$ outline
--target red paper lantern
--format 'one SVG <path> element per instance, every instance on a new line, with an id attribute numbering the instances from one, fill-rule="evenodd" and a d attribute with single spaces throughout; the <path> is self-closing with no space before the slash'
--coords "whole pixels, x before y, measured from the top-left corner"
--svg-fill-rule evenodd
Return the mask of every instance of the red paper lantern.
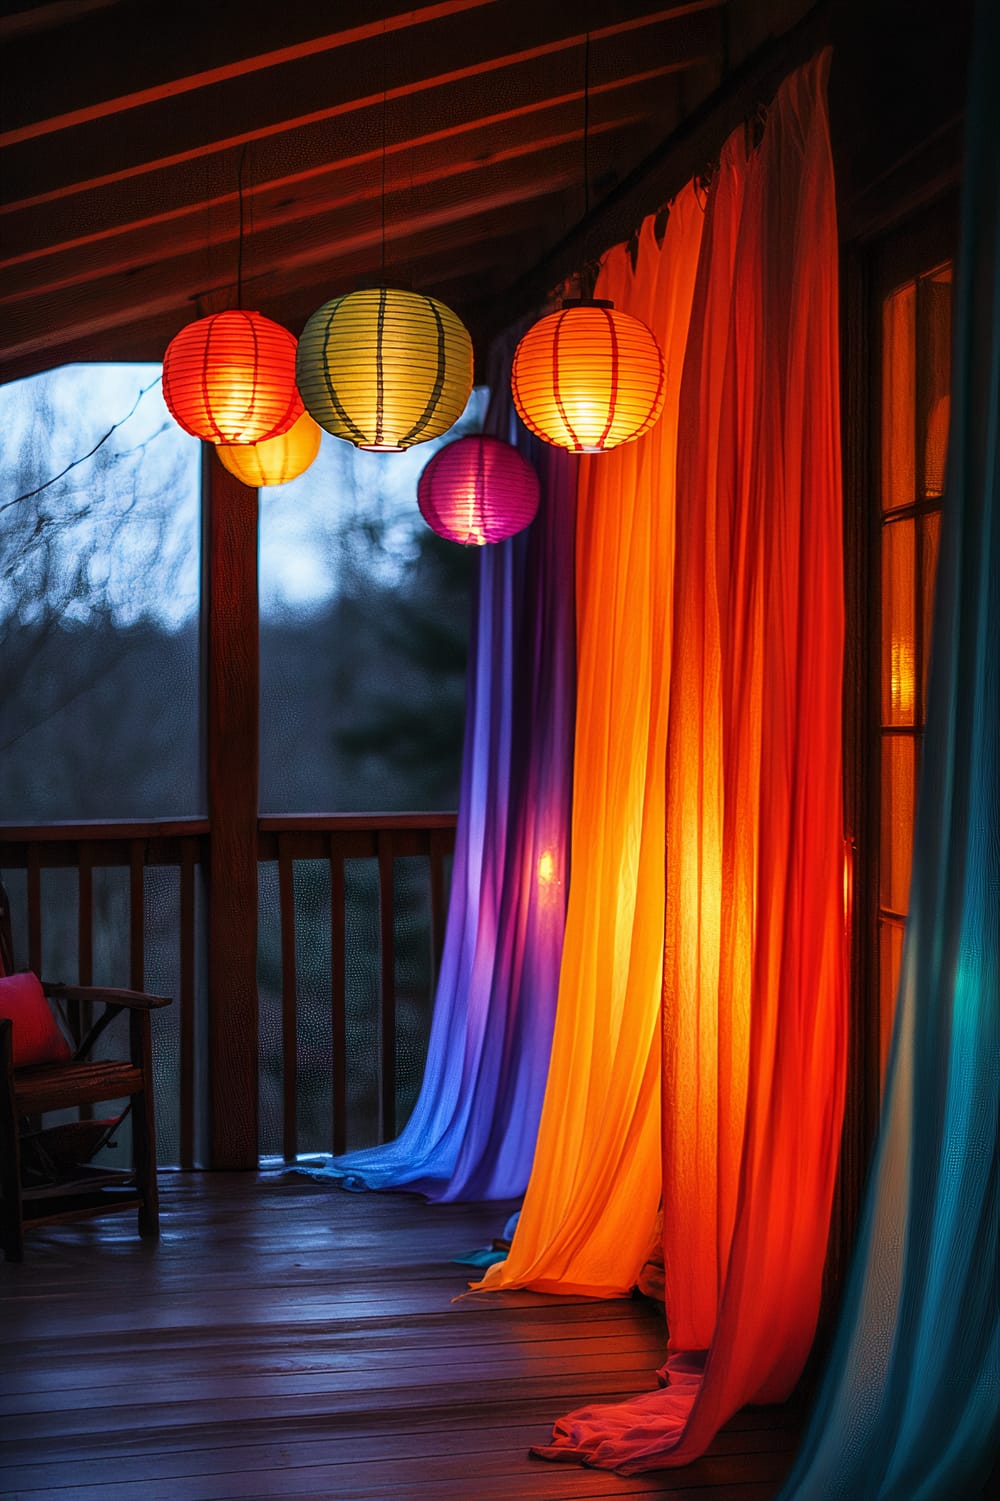
<path id="1" fill-rule="evenodd" d="M 205 317 L 184 327 L 168 345 L 163 362 L 163 395 L 167 406 L 179 425 L 192 435 L 216 444 L 255 443 L 286 433 L 305 409 L 295 381 L 296 340 L 288 330 L 255 311 L 231 310 Z"/>
<path id="2" fill-rule="evenodd" d="M 665 396 L 663 355 L 653 333 L 643 322 L 603 301 L 568 304 L 534 324 L 517 345 L 510 380 L 516 410 L 528 429 L 552 445 L 590 454 L 604 451 L 636 439 L 658 420 Z"/>
<path id="3" fill-rule="evenodd" d="M 418 506 L 428 525 L 441 536 L 463 544 L 480 545 L 501 541 L 526 527 L 535 516 L 539 501 L 539 483 L 534 468 L 508 443 L 489 436 L 475 435 L 462 438 L 439 449 L 423 470 L 418 483 Z"/>

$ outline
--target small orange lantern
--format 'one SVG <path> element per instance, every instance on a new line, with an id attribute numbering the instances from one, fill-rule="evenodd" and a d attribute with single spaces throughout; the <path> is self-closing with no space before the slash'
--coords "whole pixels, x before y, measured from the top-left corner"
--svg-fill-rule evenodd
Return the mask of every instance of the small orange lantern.
<path id="1" fill-rule="evenodd" d="M 197 320 L 180 330 L 168 346 L 163 359 L 163 394 L 166 405 L 180 426 L 193 435 L 216 444 L 258 443 L 286 432 L 304 411 L 295 380 L 296 339 L 289 331 L 256 311 L 230 310 Z"/>
<path id="2" fill-rule="evenodd" d="M 216 451 L 223 466 L 249 487 L 258 488 L 288 483 L 306 471 L 319 453 L 322 431 L 308 413 L 304 412 L 287 432 L 255 444 L 218 445 Z"/>
<path id="3" fill-rule="evenodd" d="M 531 327 L 518 344 L 513 361 L 511 383 L 516 411 L 529 430 L 550 444 L 583 453 L 598 453 L 634 440 L 654 425 L 662 410 L 665 392 L 663 355 L 651 330 L 641 321 L 614 308 L 611 302 L 596 300 L 567 304 Z"/>

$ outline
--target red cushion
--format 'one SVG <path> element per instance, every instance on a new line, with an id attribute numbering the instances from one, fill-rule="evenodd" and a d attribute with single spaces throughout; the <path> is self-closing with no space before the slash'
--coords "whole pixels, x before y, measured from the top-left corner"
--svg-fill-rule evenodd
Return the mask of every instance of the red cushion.
<path id="1" fill-rule="evenodd" d="M 73 1055 L 57 1025 L 38 979 L 33 973 L 26 972 L 0 978 L 0 1017 L 12 1018 L 13 1063 L 17 1067 L 67 1060 Z"/>

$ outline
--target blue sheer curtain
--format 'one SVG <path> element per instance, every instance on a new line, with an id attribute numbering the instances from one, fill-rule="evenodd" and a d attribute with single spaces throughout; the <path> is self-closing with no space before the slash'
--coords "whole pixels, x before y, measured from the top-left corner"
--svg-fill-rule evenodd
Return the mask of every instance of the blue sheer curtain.
<path id="1" fill-rule="evenodd" d="M 781 1501 L 972 1501 L 982 1493 L 995 1445 L 998 1384 L 997 1241 L 1000 865 L 1000 749 L 998 745 L 998 646 L 1000 639 L 1000 28 L 996 0 L 980 0 L 969 103 L 958 275 L 951 432 L 935 610 L 927 722 L 908 921 L 879 1142 L 842 1320 L 814 1414 Z"/>
<path id="2" fill-rule="evenodd" d="M 406 1189 L 436 1200 L 512 1198 L 523 1193 L 529 1175 L 551 1049 L 566 903 L 575 688 L 574 586 L 575 472 L 572 458 L 531 440 L 514 416 L 508 383 L 515 338 L 494 350 L 487 428 L 495 435 L 516 442 L 535 464 L 543 490 L 538 516 L 525 532 L 481 551 L 473 613 L 460 805 L 447 925 L 424 1078 L 414 1111 L 397 1141 L 334 1158 L 321 1168 L 303 1168 L 311 1177 L 340 1179 L 350 1189 Z"/>

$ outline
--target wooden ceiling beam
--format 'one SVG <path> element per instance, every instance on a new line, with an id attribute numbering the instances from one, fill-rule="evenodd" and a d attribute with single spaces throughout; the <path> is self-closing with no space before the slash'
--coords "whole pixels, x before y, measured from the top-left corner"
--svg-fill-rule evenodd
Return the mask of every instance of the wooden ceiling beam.
<path id="1" fill-rule="evenodd" d="M 0 363 L 0 380 L 12 379 L 75 358 L 82 349 L 90 359 L 124 358 L 122 348 L 138 351 L 128 358 L 159 359 L 171 335 L 190 318 L 234 303 L 231 279 L 194 302 L 191 291 L 191 256 L 147 265 L 132 276 L 51 291 L 46 289 L 4 309 L 4 348 Z M 431 291 L 428 280 L 440 279 L 444 265 L 466 268 L 471 247 L 481 246 L 490 264 L 498 265 L 495 241 L 515 230 L 521 246 L 533 255 L 537 249 L 540 225 L 550 224 L 553 238 L 567 221 L 567 200 L 578 197 L 576 152 L 555 151 L 544 176 L 526 176 L 489 191 L 485 185 L 476 192 L 472 211 L 464 192 L 429 200 L 419 211 L 390 224 L 388 280 L 403 279 Z M 322 301 L 350 289 L 380 265 L 380 232 L 370 213 L 359 211 L 354 216 L 337 214 L 313 228 L 309 238 L 272 256 L 272 265 L 245 285 L 244 305 L 260 308 L 298 334 L 306 318 Z"/>
<path id="2" fill-rule="evenodd" d="M 285 0 L 281 5 L 248 7 L 246 0 L 214 0 L 211 5 L 184 0 L 123 6 L 113 0 L 114 12 L 106 16 L 64 14 L 59 25 L 36 35 L 0 17 L 0 39 L 10 63 L 5 92 L 6 131 L 0 135 L 0 144 L 10 144 L 204 89 L 226 81 L 258 74 L 374 40 L 390 49 L 421 47 L 422 28 L 470 12 L 492 12 L 504 22 L 508 35 L 522 33 L 532 6 L 513 12 L 511 0 L 440 0 L 419 6 L 401 4 L 399 0 L 338 0 L 336 7 L 318 5 L 315 0 Z M 578 35 L 635 23 L 654 6 L 639 0 L 576 0 L 569 19 Z M 679 14 L 726 2 L 723 0 L 660 0 L 659 12 Z M 334 31 L 325 29 L 332 17 L 339 23 Z"/>
<path id="3" fill-rule="evenodd" d="M 153 226 L 174 245 L 183 237 L 200 236 L 202 244 L 239 232 L 237 180 L 221 164 L 210 176 L 200 163 L 183 165 L 79 196 L 9 214 L 4 221 L 0 271 L 8 278 L 23 266 L 25 274 L 50 279 L 49 260 L 71 253 L 88 257 L 90 247 L 101 247 L 109 268 L 129 263 L 116 242 Z M 492 97 L 463 100 L 451 96 L 444 109 L 435 109 L 419 136 L 398 136 L 387 143 L 387 180 L 390 188 L 399 177 L 416 179 L 451 166 L 500 160 L 501 154 L 537 140 L 538 145 L 581 130 L 582 90 L 571 90 L 553 99 L 538 99 L 533 83 L 519 74 L 503 106 L 491 112 Z M 370 120 L 360 111 L 344 127 L 339 158 L 331 160 L 327 135 L 317 129 L 299 136 L 295 152 L 253 150 L 244 179 L 245 220 L 256 231 L 282 218 L 291 221 L 326 207 L 343 195 L 351 197 L 365 184 L 373 195 L 380 189 L 379 145 L 374 145 Z M 647 118 L 660 134 L 673 123 L 676 96 L 673 65 L 668 64 L 613 79 L 591 91 L 590 114 L 594 129 L 613 128 L 628 119 Z M 453 126 L 442 122 L 478 104 L 482 113 Z M 235 157 L 228 165 L 237 173 Z"/>
<path id="4" fill-rule="evenodd" d="M 80 238 L 66 246 L 0 261 L 0 309 L 34 296 L 136 272 L 143 267 L 189 255 L 201 261 L 198 285 L 210 278 L 209 266 L 237 265 L 239 237 L 238 203 L 230 199 L 126 226 L 111 235 Z M 389 159 L 386 206 L 390 225 L 410 211 L 415 201 L 455 180 L 449 196 L 461 191 L 470 199 L 491 181 L 528 183 L 534 175 L 544 176 L 551 153 L 556 149 L 579 162 L 578 110 L 565 108 L 546 112 L 545 118 L 527 117 L 477 127 L 458 139 L 441 136 Z M 292 194 L 288 183 L 267 184 L 246 201 L 245 268 L 271 267 L 298 234 L 314 237 L 316 219 L 323 235 L 332 215 L 366 215 L 371 226 L 380 222 L 380 176 L 370 155 L 310 175 Z M 654 104 L 662 110 L 671 98 L 661 78 L 652 78 L 640 89 L 622 90 L 614 102 L 620 107 L 597 121 L 592 129 L 590 154 L 593 176 L 600 181 L 637 151 L 645 122 Z M 661 128 L 674 121 L 668 116 L 661 116 Z"/>
<path id="5" fill-rule="evenodd" d="M 554 90 L 565 91 L 568 71 L 579 82 L 584 38 L 576 9 L 559 0 L 536 0 L 518 13 L 517 46 L 512 48 L 510 19 L 502 6 L 487 6 L 429 22 L 393 49 L 380 35 L 335 52 L 273 66 L 265 78 L 240 74 L 178 98 L 166 97 L 117 115 L 79 123 L 71 128 L 8 143 L 4 151 L 3 196 L 8 209 L 33 205 L 190 161 L 214 158 L 221 152 L 339 118 L 377 104 L 379 120 L 384 93 L 387 117 L 400 109 L 424 112 L 427 96 L 447 84 L 467 79 L 480 88 L 485 77 L 549 56 Z M 717 0 L 692 0 L 644 15 L 637 0 L 623 8 L 629 17 L 596 29 L 590 38 L 593 83 L 616 73 L 627 57 L 626 71 L 634 71 L 634 58 L 672 58 L 677 67 L 718 52 L 721 37 Z M 335 131 L 329 146 L 336 152 Z"/>
<path id="6" fill-rule="evenodd" d="M 48 358 L 44 350 L 27 352 L 5 351 L 0 364 L 0 382 L 26 378 L 57 365 L 100 362 L 157 363 L 177 327 L 175 310 L 135 309 L 131 321 L 103 329 L 90 328 L 59 341 L 58 358 Z M 520 215 L 501 210 L 490 222 L 492 228 L 476 241 L 463 244 L 460 269 L 434 292 L 465 317 L 465 310 L 492 290 L 502 290 L 503 279 L 497 277 L 497 267 L 515 260 L 523 248 L 525 237 L 538 229 L 533 214 Z M 316 268 L 316 281 L 293 292 L 285 288 L 267 310 L 286 326 L 300 328 L 310 313 L 332 294 Z M 413 246 L 413 253 L 402 256 L 399 264 L 400 278 L 417 288 L 425 288 L 441 274 L 440 244 L 436 241 Z M 485 356 L 485 345 L 480 345 L 475 322 L 467 323 L 476 343 L 477 362 Z M 561 212 L 553 211 L 553 220 L 557 225 Z"/>

